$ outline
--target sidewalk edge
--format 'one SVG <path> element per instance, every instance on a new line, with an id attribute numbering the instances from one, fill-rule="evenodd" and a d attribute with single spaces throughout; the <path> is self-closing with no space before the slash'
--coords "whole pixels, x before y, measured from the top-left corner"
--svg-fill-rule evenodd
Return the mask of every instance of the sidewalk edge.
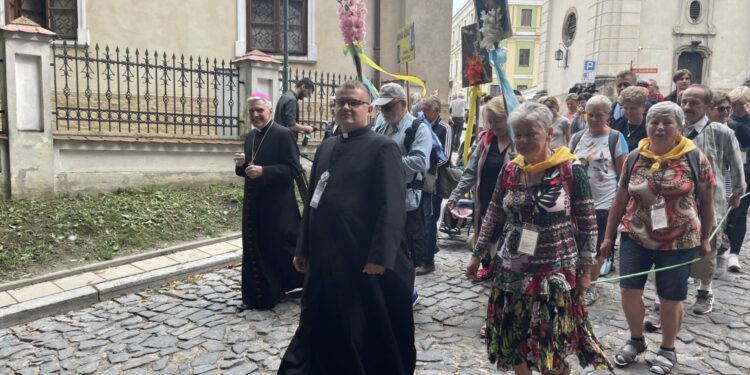
<path id="1" fill-rule="evenodd" d="M 37 319 L 91 306 L 96 303 L 106 301 L 114 297 L 148 288 L 162 285 L 174 280 L 182 279 L 190 275 L 207 272 L 241 262 L 243 252 L 239 250 L 194 261 L 145 272 L 139 274 L 74 289 L 0 308 L 0 329 L 29 322 Z"/>
<path id="2" fill-rule="evenodd" d="M 170 254 L 181 251 L 188 250 L 234 239 L 241 237 L 241 232 L 232 232 L 226 236 L 194 241 L 165 248 L 117 258 L 107 261 L 100 262 L 82 266 L 67 270 L 60 271 L 31 278 L 23 279 L 3 284 L 0 284 L 0 292 L 21 288 L 31 285 L 63 278 L 75 275 L 118 266 L 156 257 Z"/>

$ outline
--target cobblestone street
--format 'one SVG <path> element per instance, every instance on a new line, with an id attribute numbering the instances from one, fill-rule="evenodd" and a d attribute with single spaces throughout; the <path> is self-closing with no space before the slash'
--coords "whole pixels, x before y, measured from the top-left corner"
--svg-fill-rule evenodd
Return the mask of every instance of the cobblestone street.
<path id="1" fill-rule="evenodd" d="M 127 295 L 80 310 L 39 320 L 0 331 L 0 374 L 100 373 L 157 374 L 219 374 L 274 373 L 298 323 L 298 300 L 291 300 L 279 305 L 272 311 L 238 311 L 240 269 L 232 268 L 202 275 L 154 289 Z M 484 345 L 477 335 L 483 320 L 487 296 L 486 286 L 469 283 L 463 276 L 463 268 L 469 255 L 464 249 L 463 238 L 454 240 L 441 238 L 436 273 L 416 278 L 421 299 L 415 310 L 418 374 L 481 374 L 498 373 L 486 359 Z M 716 310 L 708 316 L 696 316 L 688 311 L 677 347 L 679 363 L 674 372 L 678 374 L 747 374 L 750 370 L 750 279 L 747 274 L 726 274 L 713 285 L 717 301 Z M 599 337 L 610 356 L 629 337 L 621 309 L 616 284 L 605 284 L 599 287 L 601 298 L 590 310 Z M 641 374 L 649 372 L 646 362 L 658 347 L 659 334 L 648 334 L 650 352 L 625 370 L 614 370 L 618 374 Z M 691 294 L 685 306 L 692 304 L 695 286 L 691 284 Z M 654 298 L 652 290 L 647 292 L 648 298 Z"/>

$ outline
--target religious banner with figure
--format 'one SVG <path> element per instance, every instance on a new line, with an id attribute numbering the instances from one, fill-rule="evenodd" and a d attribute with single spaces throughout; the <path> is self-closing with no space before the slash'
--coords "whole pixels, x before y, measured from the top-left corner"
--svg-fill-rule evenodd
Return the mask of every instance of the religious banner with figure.
<path id="1" fill-rule="evenodd" d="M 482 36 L 480 45 L 490 51 L 494 49 L 499 41 L 506 39 L 512 36 L 512 30 L 510 22 L 510 16 L 508 12 L 508 7 L 507 0 L 475 0 L 475 5 L 477 20 Z"/>
<path id="2" fill-rule="evenodd" d="M 462 64 L 462 87 L 469 87 L 492 82 L 492 72 L 486 48 L 480 47 L 480 39 L 479 26 L 475 23 L 461 28 Z"/>

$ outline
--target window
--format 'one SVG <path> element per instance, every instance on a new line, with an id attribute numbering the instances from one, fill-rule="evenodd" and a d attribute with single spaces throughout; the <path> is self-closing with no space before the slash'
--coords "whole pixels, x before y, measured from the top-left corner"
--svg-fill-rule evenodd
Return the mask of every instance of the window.
<path id="1" fill-rule="evenodd" d="M 563 26 L 563 42 L 567 48 L 570 46 L 575 38 L 576 34 L 577 24 L 577 18 L 576 14 L 574 10 L 570 10 L 567 14 Z"/>
<path id="2" fill-rule="evenodd" d="M 522 9 L 521 18 L 521 26 L 526 27 L 531 27 L 532 25 L 532 10 L 530 9 Z"/>
<path id="3" fill-rule="evenodd" d="M 528 89 L 528 85 L 517 85 L 516 89 L 520 91 Z"/>
<path id="4" fill-rule="evenodd" d="M 519 56 L 518 65 L 522 67 L 528 67 L 530 64 L 530 49 L 520 49 L 519 52 Z"/>
<path id="5" fill-rule="evenodd" d="M 248 21 L 247 34 L 247 47 L 248 51 L 256 49 L 269 53 L 283 53 L 283 12 L 282 5 L 284 0 L 247 0 Z M 289 0 L 288 17 L 288 50 L 291 55 L 307 55 L 307 0 Z"/>
<path id="6" fill-rule="evenodd" d="M 56 33 L 59 38 L 68 39 L 76 39 L 78 26 L 77 11 L 77 0 L 6 0 L 6 24 L 17 18 L 22 16 L 28 18 L 38 24 Z"/>
<path id="7" fill-rule="evenodd" d="M 689 16 L 690 20 L 692 23 L 696 23 L 700 20 L 701 12 L 701 4 L 699 1 L 695 0 L 690 3 L 689 10 Z"/>

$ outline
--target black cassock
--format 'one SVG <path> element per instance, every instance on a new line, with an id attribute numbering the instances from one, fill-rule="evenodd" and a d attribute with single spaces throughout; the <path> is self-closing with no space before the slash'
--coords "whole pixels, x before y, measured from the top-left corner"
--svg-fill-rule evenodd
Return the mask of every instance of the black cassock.
<path id="1" fill-rule="evenodd" d="M 390 139 L 365 128 L 329 138 L 319 146 L 311 172 L 310 198 L 312 198 L 323 173 L 329 171 L 327 184 L 316 209 L 306 205 L 297 246 L 297 254 L 308 258 L 301 310 L 300 325 L 282 360 L 278 374 L 351 374 L 413 374 L 416 356 L 411 298 L 414 272 L 403 241 L 405 217 L 405 188 L 399 147 Z M 372 276 L 362 272 L 367 262 L 387 267 L 384 275 Z"/>
<path id="2" fill-rule="evenodd" d="M 244 148 L 246 157 L 245 166 L 236 168 L 236 174 L 246 178 L 245 169 L 252 162 L 263 167 L 263 177 L 256 179 L 245 178 L 242 225 L 243 239 L 242 294 L 243 303 L 249 308 L 270 309 L 289 291 L 302 286 L 303 277 L 294 270 L 292 260 L 295 249 L 299 227 L 300 215 L 294 192 L 293 179 L 301 172 L 298 153 L 291 131 L 272 122 L 261 130 L 255 129 L 246 136 Z"/>

